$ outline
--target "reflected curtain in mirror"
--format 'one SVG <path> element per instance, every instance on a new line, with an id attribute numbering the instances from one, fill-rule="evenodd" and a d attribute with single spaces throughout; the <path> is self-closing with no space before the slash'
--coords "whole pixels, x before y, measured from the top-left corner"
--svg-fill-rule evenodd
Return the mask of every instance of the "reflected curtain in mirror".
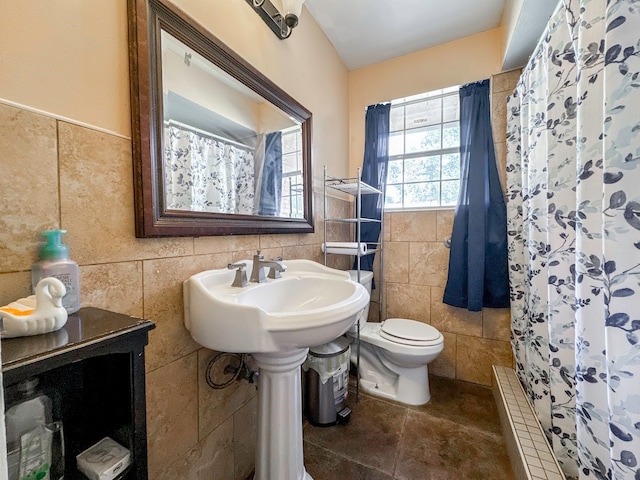
<path id="1" fill-rule="evenodd" d="M 167 208 L 174 210 L 201 211 L 244 214 L 253 214 L 255 191 L 254 153 L 246 147 L 236 145 L 181 125 L 169 124 L 165 126 L 165 188 Z"/>
<path id="2" fill-rule="evenodd" d="M 281 132 L 274 132 L 266 135 L 264 161 L 262 168 L 260 179 L 260 184 L 259 215 L 271 215 L 276 216 L 280 214 L 280 206 L 282 187 L 282 136 Z"/>

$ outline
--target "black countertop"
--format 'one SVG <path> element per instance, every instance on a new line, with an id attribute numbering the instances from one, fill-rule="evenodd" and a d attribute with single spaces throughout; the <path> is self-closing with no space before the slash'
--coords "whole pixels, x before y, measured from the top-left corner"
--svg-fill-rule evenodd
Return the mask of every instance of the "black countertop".
<path id="1" fill-rule="evenodd" d="M 7 339 L 2 339 L 2 372 L 4 373 L 16 368 L 51 358 L 115 339 L 131 333 L 142 332 L 146 335 L 147 331 L 155 328 L 155 324 L 151 321 L 92 307 L 86 307 L 73 314 L 69 315 L 67 323 L 60 330 L 46 334 Z"/>

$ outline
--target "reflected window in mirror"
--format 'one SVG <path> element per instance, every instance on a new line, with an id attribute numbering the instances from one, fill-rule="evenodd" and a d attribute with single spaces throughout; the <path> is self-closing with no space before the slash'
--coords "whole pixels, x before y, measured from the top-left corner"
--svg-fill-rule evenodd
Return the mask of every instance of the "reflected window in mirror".
<path id="1" fill-rule="evenodd" d="M 300 127 L 294 127 L 282 132 L 283 157 L 281 215 L 286 217 L 295 218 L 303 218 L 304 211 L 303 194 L 302 159 L 302 139 Z"/>

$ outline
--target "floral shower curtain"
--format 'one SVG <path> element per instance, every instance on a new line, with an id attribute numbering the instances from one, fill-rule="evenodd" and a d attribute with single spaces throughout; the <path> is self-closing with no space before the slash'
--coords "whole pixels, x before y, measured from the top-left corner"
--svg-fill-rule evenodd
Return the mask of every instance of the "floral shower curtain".
<path id="1" fill-rule="evenodd" d="M 228 213 L 252 214 L 255 194 L 254 152 L 246 149 L 173 125 L 165 126 L 165 152 L 164 159 L 166 209 Z"/>
<path id="2" fill-rule="evenodd" d="M 513 346 L 518 373 L 558 459 L 568 477 L 604 479 L 640 479 L 640 3 L 636 0 L 561 0 L 508 105 L 507 149 L 508 221 Z"/>

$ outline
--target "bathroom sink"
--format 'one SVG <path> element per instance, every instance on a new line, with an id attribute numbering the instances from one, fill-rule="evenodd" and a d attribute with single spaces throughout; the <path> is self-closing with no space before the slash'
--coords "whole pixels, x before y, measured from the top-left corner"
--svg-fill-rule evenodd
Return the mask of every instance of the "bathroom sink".
<path id="1" fill-rule="evenodd" d="M 278 279 L 267 278 L 263 283 L 250 283 L 242 287 L 233 286 L 237 271 L 226 269 L 208 270 L 192 276 L 184 282 L 185 324 L 191 335 L 200 345 L 216 351 L 239 353 L 250 353 L 259 369 L 258 410 L 255 480 L 313 480 L 303 466 L 301 366 L 307 356 L 308 348 L 329 342 L 346 332 L 359 316 L 369 301 L 369 294 L 364 286 L 351 280 L 348 272 L 332 269 L 311 260 L 285 260 L 286 269 Z M 247 279 L 252 277 L 253 262 L 261 259 L 259 251 L 254 259 L 237 262 L 246 264 Z M 284 268 L 281 263 L 265 261 L 280 270 Z"/>
<path id="2" fill-rule="evenodd" d="M 218 351 L 242 353 L 263 353 L 287 351 L 319 345 L 331 341 L 346 332 L 369 302 L 369 296 L 364 286 L 350 280 L 348 272 L 328 268 L 311 260 L 285 260 L 287 268 L 279 279 L 268 279 L 263 283 L 251 283 L 244 287 L 232 287 L 235 271 L 227 269 L 208 270 L 195 275 L 184 282 L 185 324 L 191 335 L 200 345 Z M 242 260 L 246 264 L 247 276 L 251 276 L 252 260 Z"/>

